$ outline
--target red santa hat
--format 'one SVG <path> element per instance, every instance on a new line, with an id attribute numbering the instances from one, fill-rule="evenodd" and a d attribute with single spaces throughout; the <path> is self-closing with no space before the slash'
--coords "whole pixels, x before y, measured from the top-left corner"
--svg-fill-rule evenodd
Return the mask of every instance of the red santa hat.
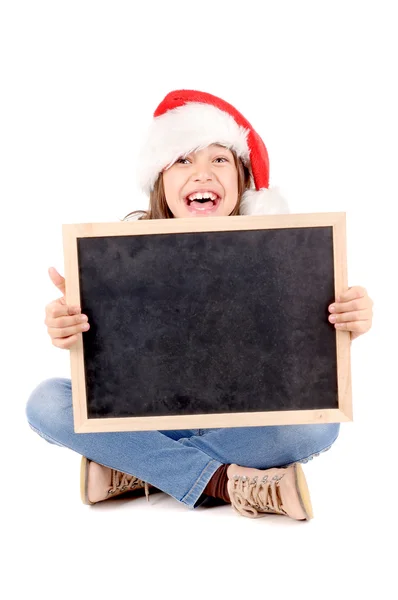
<path id="1" fill-rule="evenodd" d="M 244 116 L 229 103 L 211 94 L 194 90 L 177 90 L 168 93 L 154 112 L 154 119 L 150 127 L 139 156 L 138 173 L 139 185 L 146 194 L 150 194 L 159 175 L 165 168 L 169 168 L 178 158 L 216 143 L 233 150 L 248 168 L 251 175 L 251 189 L 245 191 L 241 199 L 240 214 L 247 215 L 288 213 L 289 209 L 286 201 L 280 194 L 278 188 L 269 188 L 269 159 L 266 147 L 261 138 Z"/>

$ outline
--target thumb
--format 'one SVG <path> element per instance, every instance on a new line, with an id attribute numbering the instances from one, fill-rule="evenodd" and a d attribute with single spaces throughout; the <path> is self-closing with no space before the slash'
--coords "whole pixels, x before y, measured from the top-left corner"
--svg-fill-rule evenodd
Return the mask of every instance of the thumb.
<path id="1" fill-rule="evenodd" d="M 50 267 L 48 270 L 49 275 L 51 279 L 54 284 L 61 292 L 65 297 L 66 292 L 65 289 L 65 278 L 59 274 L 57 270 L 53 267 Z"/>

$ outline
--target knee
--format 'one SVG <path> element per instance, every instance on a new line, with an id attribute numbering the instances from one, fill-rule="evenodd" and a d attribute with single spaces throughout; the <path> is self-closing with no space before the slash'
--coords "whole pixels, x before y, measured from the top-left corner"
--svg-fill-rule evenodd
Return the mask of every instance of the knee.
<path id="1" fill-rule="evenodd" d="M 27 402 L 25 411 L 28 422 L 31 426 L 40 432 L 50 435 L 54 431 L 58 429 L 62 421 L 72 418 L 72 409 L 71 380 L 62 378 L 51 378 L 41 382 L 31 393 Z"/>
<path id="2" fill-rule="evenodd" d="M 326 450 L 334 443 L 339 433 L 340 423 L 326 423 L 322 424 L 312 424 L 281 426 L 275 428 L 275 442 L 280 449 L 279 463 L 285 465 L 298 461 L 306 462 L 315 455 L 317 455 Z"/>
<path id="3" fill-rule="evenodd" d="M 299 432 L 300 443 L 303 453 L 308 455 L 317 454 L 331 447 L 338 437 L 340 429 L 340 423 L 325 423 L 321 424 L 310 424 L 301 426 Z"/>

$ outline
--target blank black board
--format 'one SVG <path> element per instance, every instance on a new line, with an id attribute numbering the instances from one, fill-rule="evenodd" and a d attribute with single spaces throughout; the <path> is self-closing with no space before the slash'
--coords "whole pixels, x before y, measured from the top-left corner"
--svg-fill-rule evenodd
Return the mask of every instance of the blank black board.
<path id="1" fill-rule="evenodd" d="M 91 327 L 83 336 L 85 380 L 88 418 L 159 416 L 338 408 L 336 350 L 336 332 L 328 320 L 328 306 L 335 298 L 333 255 L 333 227 L 323 226 L 288 228 L 83 237 L 77 239 L 77 245 L 81 309 L 88 317 Z"/>

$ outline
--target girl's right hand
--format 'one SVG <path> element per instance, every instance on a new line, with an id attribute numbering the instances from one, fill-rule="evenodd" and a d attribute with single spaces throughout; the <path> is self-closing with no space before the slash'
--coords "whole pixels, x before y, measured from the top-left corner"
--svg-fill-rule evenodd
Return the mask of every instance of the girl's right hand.
<path id="1" fill-rule="evenodd" d="M 78 340 L 78 334 L 88 330 L 90 326 L 86 315 L 81 315 L 81 308 L 78 306 L 67 306 L 65 298 L 65 279 L 57 272 L 55 268 L 50 267 L 48 271 L 52 281 L 63 294 L 62 298 L 59 298 L 48 304 L 45 309 L 46 317 L 44 322 L 54 346 L 64 349 L 70 349 Z"/>

